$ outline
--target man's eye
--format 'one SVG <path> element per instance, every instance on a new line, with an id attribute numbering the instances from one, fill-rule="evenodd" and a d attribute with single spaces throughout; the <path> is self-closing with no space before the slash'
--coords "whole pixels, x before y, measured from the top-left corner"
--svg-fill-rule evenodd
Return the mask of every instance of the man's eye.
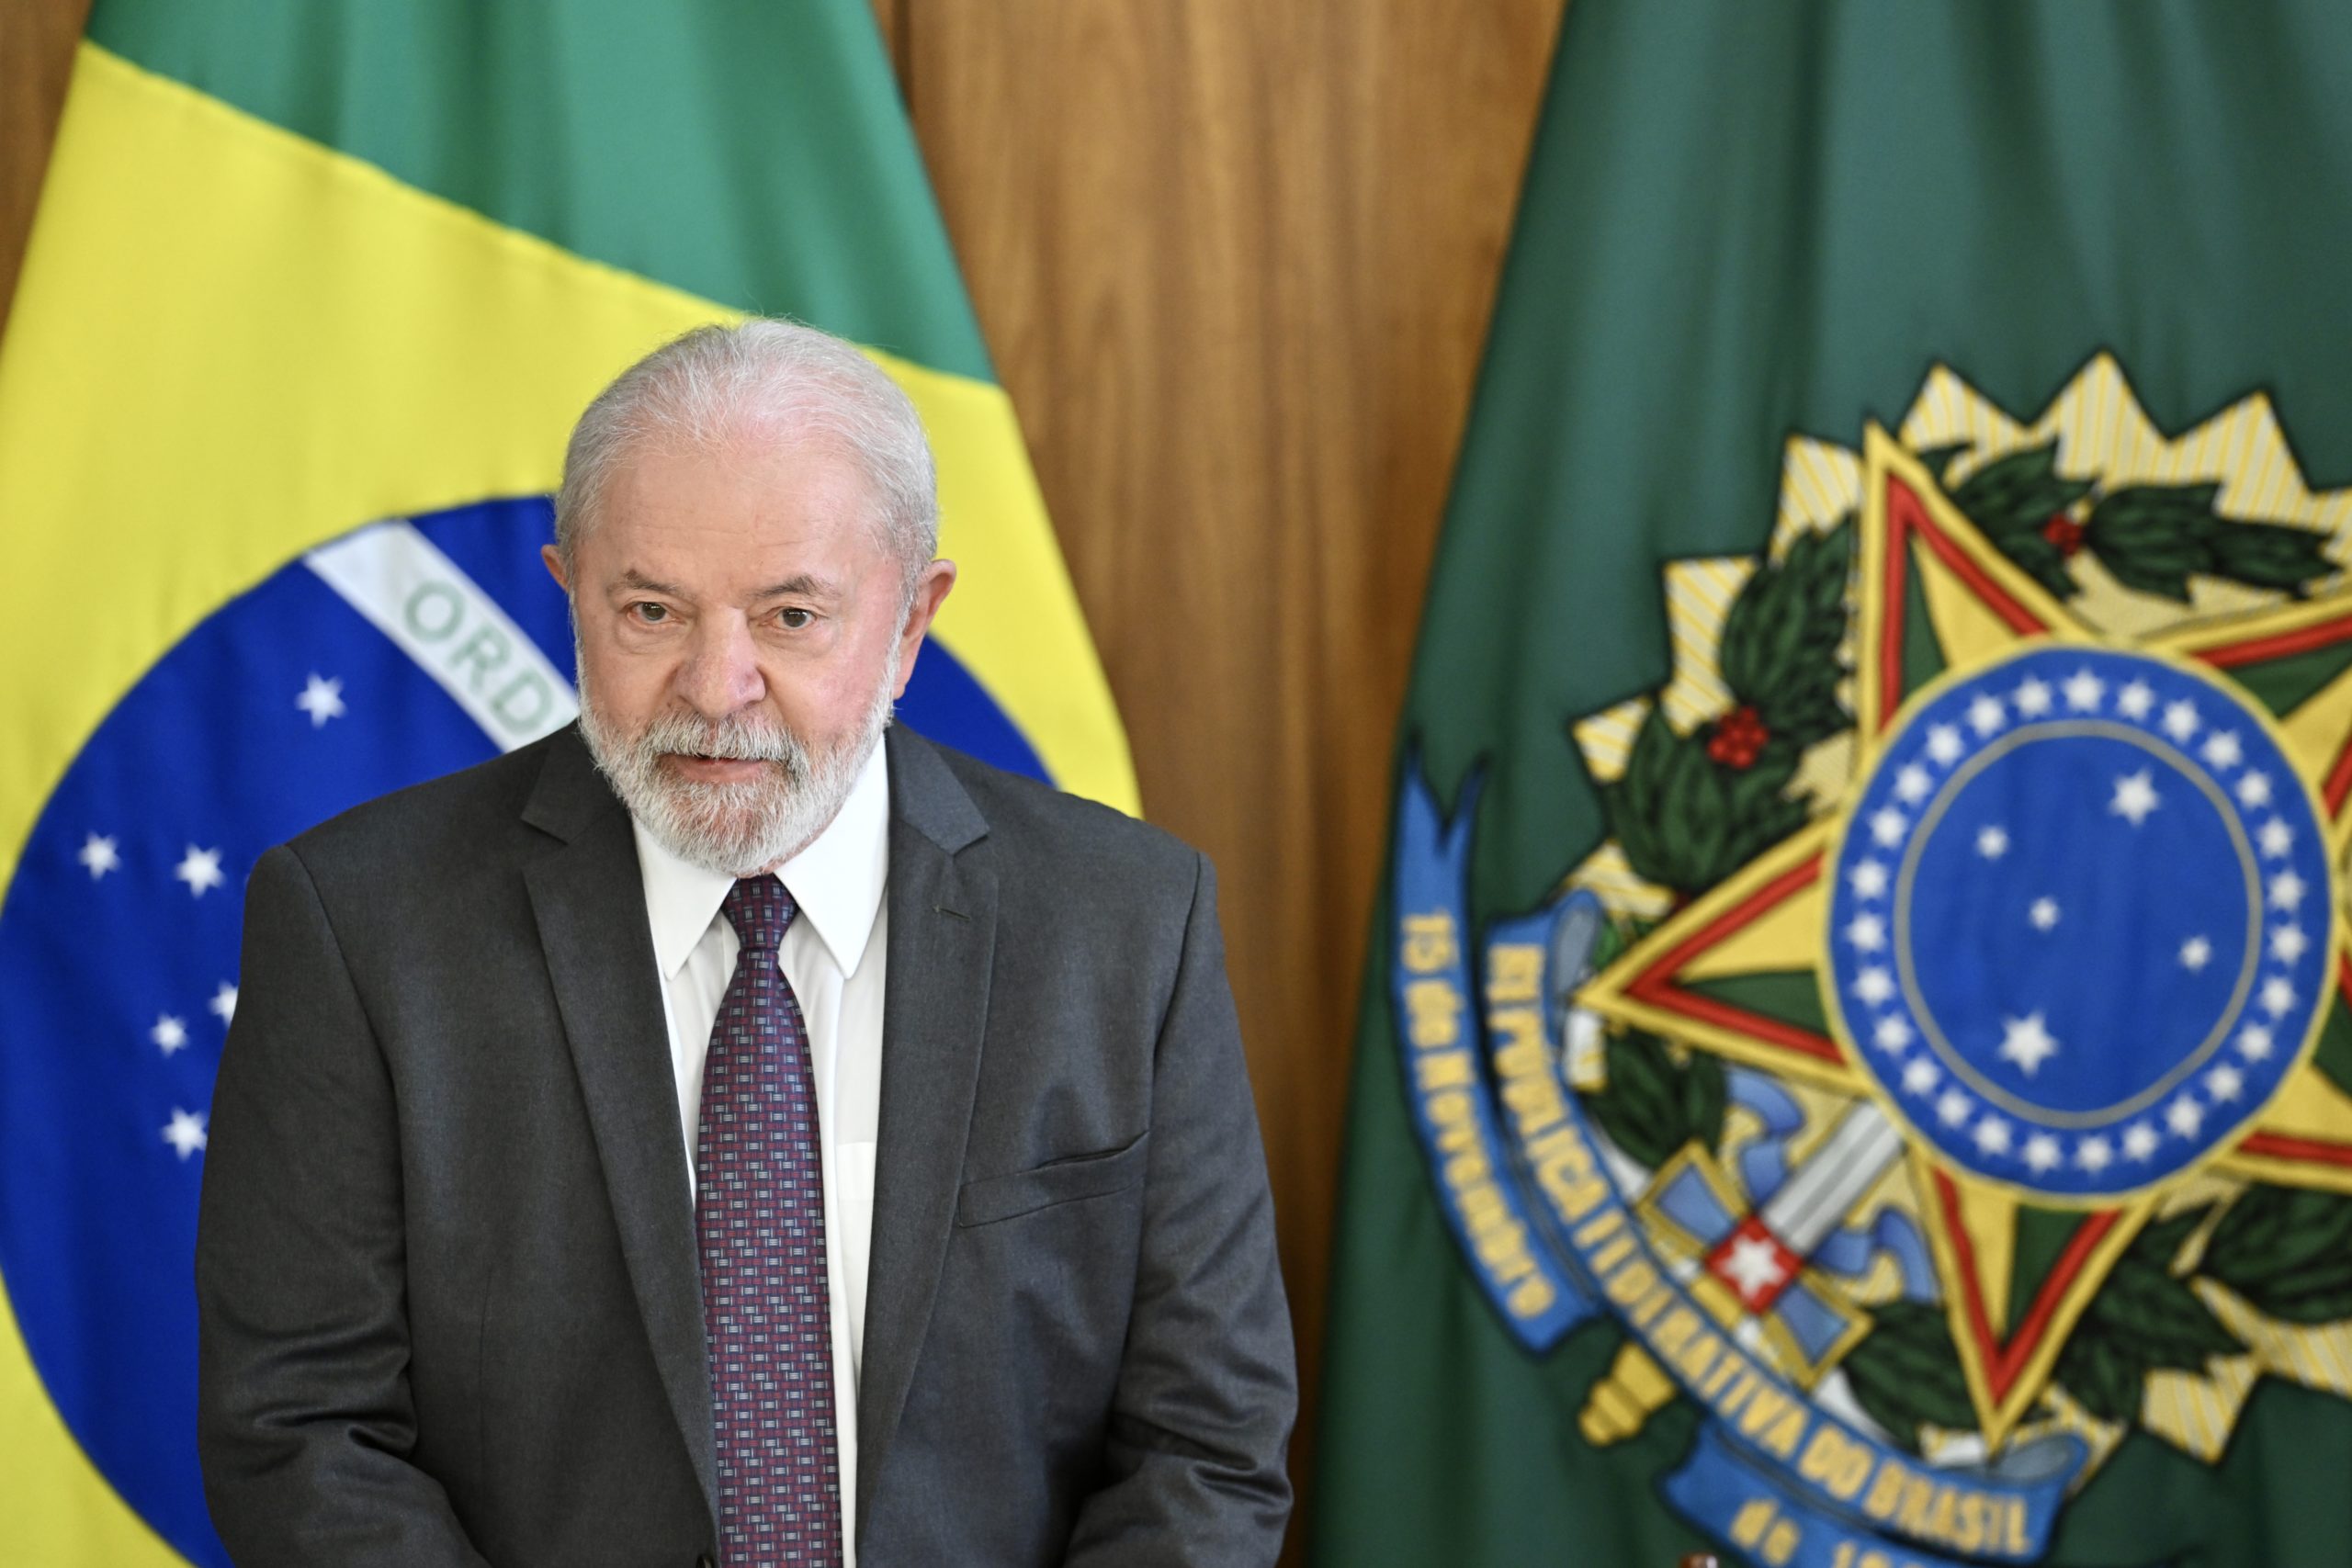
<path id="1" fill-rule="evenodd" d="M 814 620 L 813 613 L 806 608 L 789 607 L 777 612 L 777 621 L 787 629 L 802 629 Z"/>
<path id="2" fill-rule="evenodd" d="M 652 625 L 663 623 L 669 616 L 668 606 L 660 604 L 648 602 L 632 604 L 628 613 L 644 624 Z"/>

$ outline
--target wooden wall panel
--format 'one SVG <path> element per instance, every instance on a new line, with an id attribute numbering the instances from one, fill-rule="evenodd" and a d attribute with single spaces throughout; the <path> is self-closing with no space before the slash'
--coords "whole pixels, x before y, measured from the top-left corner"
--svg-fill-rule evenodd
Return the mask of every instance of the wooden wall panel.
<path id="1" fill-rule="evenodd" d="M 1385 832 L 1389 752 L 1431 550 L 1562 1 L 1165 0 L 874 0 L 985 333 L 1023 420 L 1046 498 L 1132 739 L 1148 814 L 1217 859 L 1231 967 L 1266 1137 L 1309 1403 L 1293 1468 L 1308 1480 L 1334 1186 L 1363 952 Z M 86 0 L 0 0 L 0 302 L 8 297 Z"/>
<path id="2" fill-rule="evenodd" d="M 1363 953 L 1385 836 L 1391 744 L 1435 536 L 1562 1 L 1218 0 L 1109 6 L 1099 0 L 891 0 L 891 25 L 913 119 L 990 349 L 1023 421 L 1047 502 L 1131 739 L 1148 816 L 1207 850 L 1220 866 L 1223 923 L 1269 1154 L 1309 1404 L 1293 1471 L 1308 1481 L 1334 1191 Z"/>
<path id="3" fill-rule="evenodd" d="M 3 330 L 70 73 L 74 48 L 84 28 L 91 0 L 0 0 L 0 330 Z"/>

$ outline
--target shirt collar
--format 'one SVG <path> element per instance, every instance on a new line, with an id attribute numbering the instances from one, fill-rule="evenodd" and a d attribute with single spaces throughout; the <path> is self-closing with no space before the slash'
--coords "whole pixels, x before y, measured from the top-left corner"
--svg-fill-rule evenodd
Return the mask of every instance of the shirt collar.
<path id="1" fill-rule="evenodd" d="M 777 873 L 844 976 L 855 974 L 872 932 L 887 880 L 888 862 L 888 799 L 887 748 L 877 740 L 832 822 Z M 717 918 L 734 878 L 688 863 L 662 845 L 632 817 L 632 823 L 655 953 L 665 984 L 674 976 Z"/>

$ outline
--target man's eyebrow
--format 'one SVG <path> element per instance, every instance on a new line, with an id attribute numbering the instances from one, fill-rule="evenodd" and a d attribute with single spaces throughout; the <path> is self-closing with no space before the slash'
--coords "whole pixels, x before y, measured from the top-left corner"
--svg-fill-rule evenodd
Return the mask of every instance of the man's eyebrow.
<path id="1" fill-rule="evenodd" d="M 754 602 L 786 596 L 831 597 L 838 592 L 837 587 L 829 580 L 810 573 L 803 572 L 756 591 L 753 596 Z"/>
<path id="2" fill-rule="evenodd" d="M 673 585 L 654 580 L 631 568 L 624 571 L 612 584 L 612 588 L 658 593 L 678 598 L 685 597 L 684 591 Z"/>

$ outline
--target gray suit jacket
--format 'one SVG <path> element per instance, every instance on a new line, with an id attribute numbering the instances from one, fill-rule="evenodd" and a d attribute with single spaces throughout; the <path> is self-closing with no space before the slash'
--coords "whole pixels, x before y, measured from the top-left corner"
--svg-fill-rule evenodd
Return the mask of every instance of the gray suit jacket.
<path id="1" fill-rule="evenodd" d="M 249 886 L 241 996 L 211 1112 L 198 1249 L 201 1454 L 212 1517 L 240 1565 L 687 1565 L 718 1556 L 713 1437 L 688 1168 L 629 819 L 570 729 L 507 757 L 360 807 L 263 856 Z M 862 1564 L 1271 1563 L 1290 1506 L 1283 1462 L 1296 1396 L 1263 1167 L 1204 859 L 1155 830 L 892 730 L 888 977 L 854 1524 Z"/>

